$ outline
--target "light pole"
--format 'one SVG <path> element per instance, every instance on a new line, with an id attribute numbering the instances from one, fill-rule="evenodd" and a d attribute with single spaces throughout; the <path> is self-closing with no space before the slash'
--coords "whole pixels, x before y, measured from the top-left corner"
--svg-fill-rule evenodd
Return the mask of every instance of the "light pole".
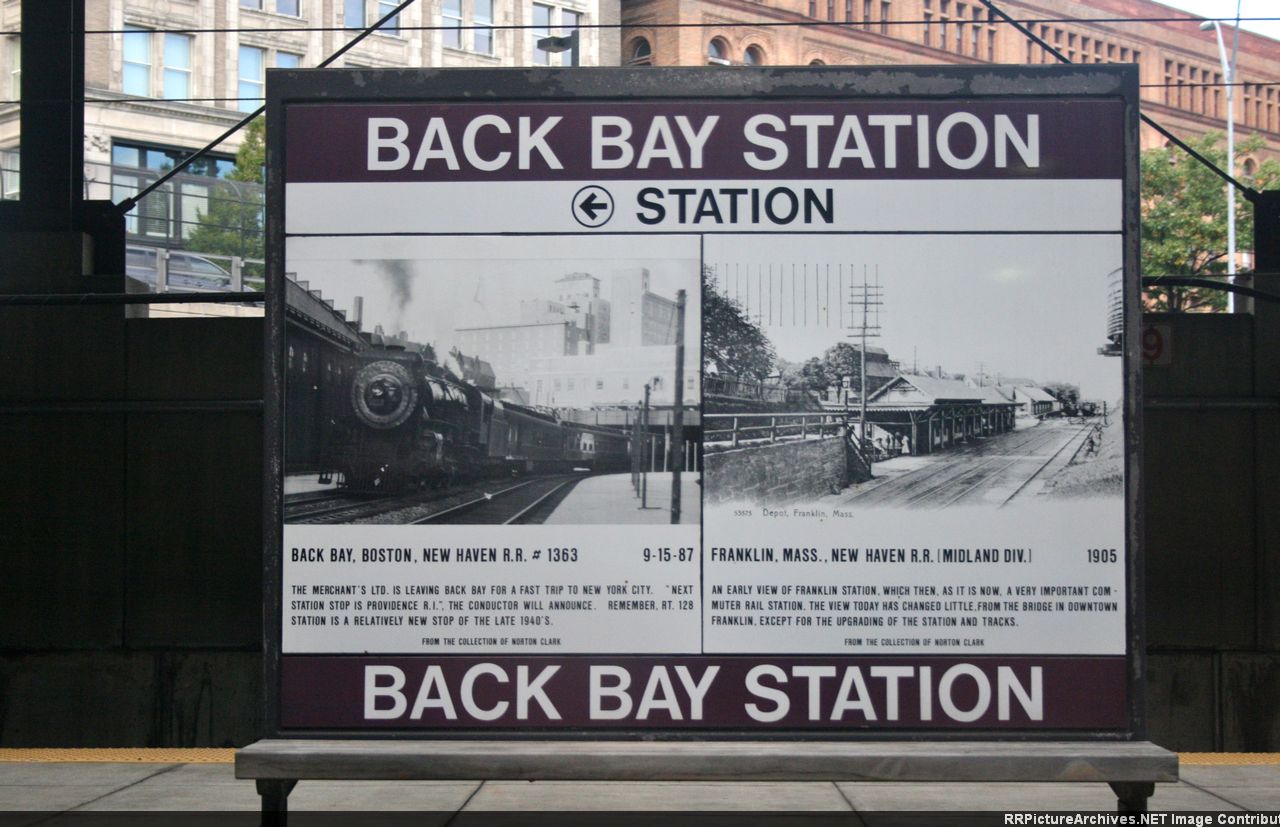
<path id="1" fill-rule="evenodd" d="M 578 67 L 580 63 L 580 48 L 579 30 L 575 28 L 568 36 L 550 36 L 539 39 L 536 44 L 537 48 L 552 54 L 557 54 L 566 51 L 570 52 L 570 67 Z"/>
<path id="2" fill-rule="evenodd" d="M 1239 38 L 1240 0 L 1237 0 L 1237 20 L 1234 28 L 1233 46 L 1230 61 L 1228 59 L 1222 34 L 1220 21 L 1216 20 L 1205 21 L 1201 26 L 1202 30 L 1213 29 L 1216 33 L 1223 70 L 1224 84 L 1226 91 L 1227 119 L 1227 157 L 1228 169 L 1233 177 L 1235 173 L 1234 150 L 1234 87 L 1235 69 Z M 1235 195 L 1232 183 L 1227 183 L 1226 188 L 1228 212 L 1228 282 L 1234 285 L 1236 273 L 1236 242 Z M 1228 312 L 1234 312 L 1234 293 L 1228 292 Z"/>

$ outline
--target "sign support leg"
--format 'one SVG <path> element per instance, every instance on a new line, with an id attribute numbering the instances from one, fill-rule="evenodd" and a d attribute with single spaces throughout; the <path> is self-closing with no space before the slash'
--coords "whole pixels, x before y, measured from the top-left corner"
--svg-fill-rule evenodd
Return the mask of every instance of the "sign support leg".
<path id="1" fill-rule="evenodd" d="M 1154 782 L 1108 782 L 1117 797 L 1117 812 L 1121 814 L 1145 814 L 1148 810 L 1148 799 L 1154 792 Z"/>
<path id="2" fill-rule="evenodd" d="M 256 779 L 256 786 L 261 799 L 262 825 L 285 825 L 287 816 L 287 807 L 288 796 L 297 783 L 297 779 Z"/>

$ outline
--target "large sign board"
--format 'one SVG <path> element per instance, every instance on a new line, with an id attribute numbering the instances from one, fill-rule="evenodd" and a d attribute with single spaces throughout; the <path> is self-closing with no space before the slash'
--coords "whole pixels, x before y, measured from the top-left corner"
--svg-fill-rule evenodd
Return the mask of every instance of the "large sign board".
<path id="1" fill-rule="evenodd" d="M 1098 353 L 1112 312 L 1136 330 L 1136 73 L 1127 67 L 912 69 L 272 72 L 268 84 L 270 235 L 267 598 L 268 716 L 277 734 L 644 734 L 787 736 L 1137 737 L 1142 732 L 1135 335 L 1125 336 L 1123 359 Z"/>

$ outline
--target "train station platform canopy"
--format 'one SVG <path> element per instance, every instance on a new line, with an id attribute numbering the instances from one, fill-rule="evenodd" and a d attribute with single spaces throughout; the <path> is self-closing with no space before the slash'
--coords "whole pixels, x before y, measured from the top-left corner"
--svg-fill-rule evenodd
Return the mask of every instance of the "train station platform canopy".
<path id="1" fill-rule="evenodd" d="M 874 422 L 913 422 L 929 418 L 936 414 L 957 415 L 969 415 L 1016 407 L 1016 403 L 1005 398 L 992 387 L 971 387 L 959 380 L 907 374 L 900 374 L 891 381 L 871 394 L 867 400 L 868 420 Z M 857 410 L 856 405 L 850 405 L 850 411 Z"/>

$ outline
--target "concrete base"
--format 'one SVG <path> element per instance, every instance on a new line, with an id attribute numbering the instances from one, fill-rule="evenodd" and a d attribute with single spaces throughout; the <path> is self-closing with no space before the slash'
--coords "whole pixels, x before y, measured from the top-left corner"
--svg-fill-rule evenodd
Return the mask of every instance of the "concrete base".
<path id="1" fill-rule="evenodd" d="M 1116 794 L 1119 812 L 1144 812 L 1155 783 L 1178 781 L 1177 755 L 1148 742 L 774 742 L 478 741 L 300 740 L 280 739 L 260 741 L 236 753 L 236 778 L 257 780 L 264 812 L 285 812 L 288 795 L 298 780 L 449 780 L 472 779 L 603 781 L 756 781 L 1107 782 Z"/>

